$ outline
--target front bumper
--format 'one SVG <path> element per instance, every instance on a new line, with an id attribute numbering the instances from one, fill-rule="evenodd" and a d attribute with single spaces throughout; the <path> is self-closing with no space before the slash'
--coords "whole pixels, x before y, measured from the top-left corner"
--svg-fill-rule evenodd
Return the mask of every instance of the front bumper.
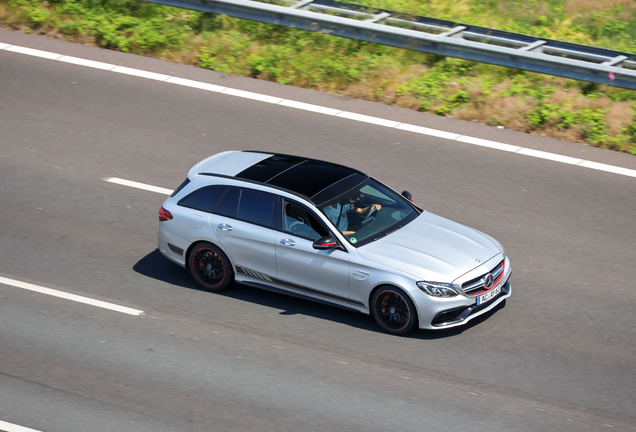
<path id="1" fill-rule="evenodd" d="M 484 304 L 480 305 L 475 304 L 468 306 L 464 306 L 443 311 L 437 313 L 431 322 L 429 328 L 433 328 L 437 329 L 454 327 L 465 324 L 472 319 L 481 315 L 491 310 L 503 301 L 511 296 L 511 287 L 510 280 L 507 280 L 503 286 L 500 292 L 495 298 Z"/>
<path id="2" fill-rule="evenodd" d="M 501 292 L 495 297 L 480 306 L 476 304 L 478 296 L 459 295 L 454 297 L 448 298 L 431 297 L 420 290 L 412 290 L 410 293 L 418 312 L 419 329 L 436 330 L 464 325 L 471 320 L 490 311 L 506 299 L 511 296 L 511 286 L 510 279 L 512 275 L 512 269 L 509 258 L 503 254 L 494 257 L 483 265 L 464 275 L 461 280 L 453 282 L 460 285 L 486 272 L 491 271 L 495 264 L 504 258 L 504 272 L 501 278 L 503 282 Z"/>

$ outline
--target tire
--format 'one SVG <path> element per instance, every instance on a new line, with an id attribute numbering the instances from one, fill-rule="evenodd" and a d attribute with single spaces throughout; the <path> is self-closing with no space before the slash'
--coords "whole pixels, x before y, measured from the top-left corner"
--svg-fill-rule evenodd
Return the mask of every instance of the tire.
<path id="1" fill-rule="evenodd" d="M 411 299 L 405 292 L 398 288 L 390 286 L 385 286 L 380 288 L 372 295 L 371 306 L 371 313 L 378 326 L 387 333 L 395 335 L 403 335 L 411 331 L 415 326 L 417 322 L 417 313 L 414 305 Z"/>
<path id="2" fill-rule="evenodd" d="M 189 269 L 191 274 L 198 285 L 208 291 L 217 292 L 228 288 L 234 279 L 234 273 L 231 265 L 226 255 L 217 247 L 210 243 L 204 242 L 196 245 L 192 248 L 189 257 Z"/>

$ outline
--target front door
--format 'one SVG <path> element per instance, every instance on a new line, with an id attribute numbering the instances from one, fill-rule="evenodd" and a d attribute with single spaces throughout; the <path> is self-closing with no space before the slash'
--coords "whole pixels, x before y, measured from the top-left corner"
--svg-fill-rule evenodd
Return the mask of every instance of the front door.
<path id="1" fill-rule="evenodd" d="M 324 250 L 317 250 L 312 247 L 314 241 L 329 234 L 329 230 L 309 209 L 291 201 L 283 201 L 283 221 L 281 230 L 276 232 L 275 246 L 276 251 L 277 278 L 279 283 L 295 290 L 324 297 L 326 301 L 333 300 L 347 301 L 349 297 L 349 254 L 345 251 L 336 249 Z"/>

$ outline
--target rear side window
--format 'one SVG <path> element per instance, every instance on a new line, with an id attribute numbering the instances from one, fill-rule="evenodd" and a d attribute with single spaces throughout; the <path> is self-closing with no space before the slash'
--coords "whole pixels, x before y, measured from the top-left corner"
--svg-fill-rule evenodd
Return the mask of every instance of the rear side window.
<path id="1" fill-rule="evenodd" d="M 191 208 L 208 212 L 212 212 L 220 199 L 228 188 L 224 186 L 213 186 L 202 188 L 190 194 L 179 202 L 180 205 Z"/>
<path id="2" fill-rule="evenodd" d="M 263 226 L 274 228 L 274 210 L 277 200 L 277 196 L 265 192 L 248 189 L 243 189 L 241 196 L 238 217 L 241 220 Z"/>
<path id="3" fill-rule="evenodd" d="M 237 218 L 238 206 L 240 194 L 241 190 L 237 188 L 229 188 L 225 194 L 220 200 L 214 210 L 214 212 L 220 215 L 227 216 L 233 218 Z"/>
<path id="4" fill-rule="evenodd" d="M 174 190 L 170 196 L 170 197 L 174 197 L 177 194 L 186 186 L 190 183 L 190 179 L 188 178 L 186 178 L 178 188 Z"/>

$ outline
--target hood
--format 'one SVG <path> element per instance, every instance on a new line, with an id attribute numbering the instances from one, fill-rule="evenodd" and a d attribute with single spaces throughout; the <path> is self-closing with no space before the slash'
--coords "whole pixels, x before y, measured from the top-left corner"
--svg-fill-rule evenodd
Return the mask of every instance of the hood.
<path id="1" fill-rule="evenodd" d="M 428 212 L 423 212 L 420 216 L 404 227 L 376 241 L 358 248 L 359 255 L 366 259 L 395 268 L 427 281 L 449 283 L 502 252 L 501 248 L 494 239 L 478 231 Z"/>

